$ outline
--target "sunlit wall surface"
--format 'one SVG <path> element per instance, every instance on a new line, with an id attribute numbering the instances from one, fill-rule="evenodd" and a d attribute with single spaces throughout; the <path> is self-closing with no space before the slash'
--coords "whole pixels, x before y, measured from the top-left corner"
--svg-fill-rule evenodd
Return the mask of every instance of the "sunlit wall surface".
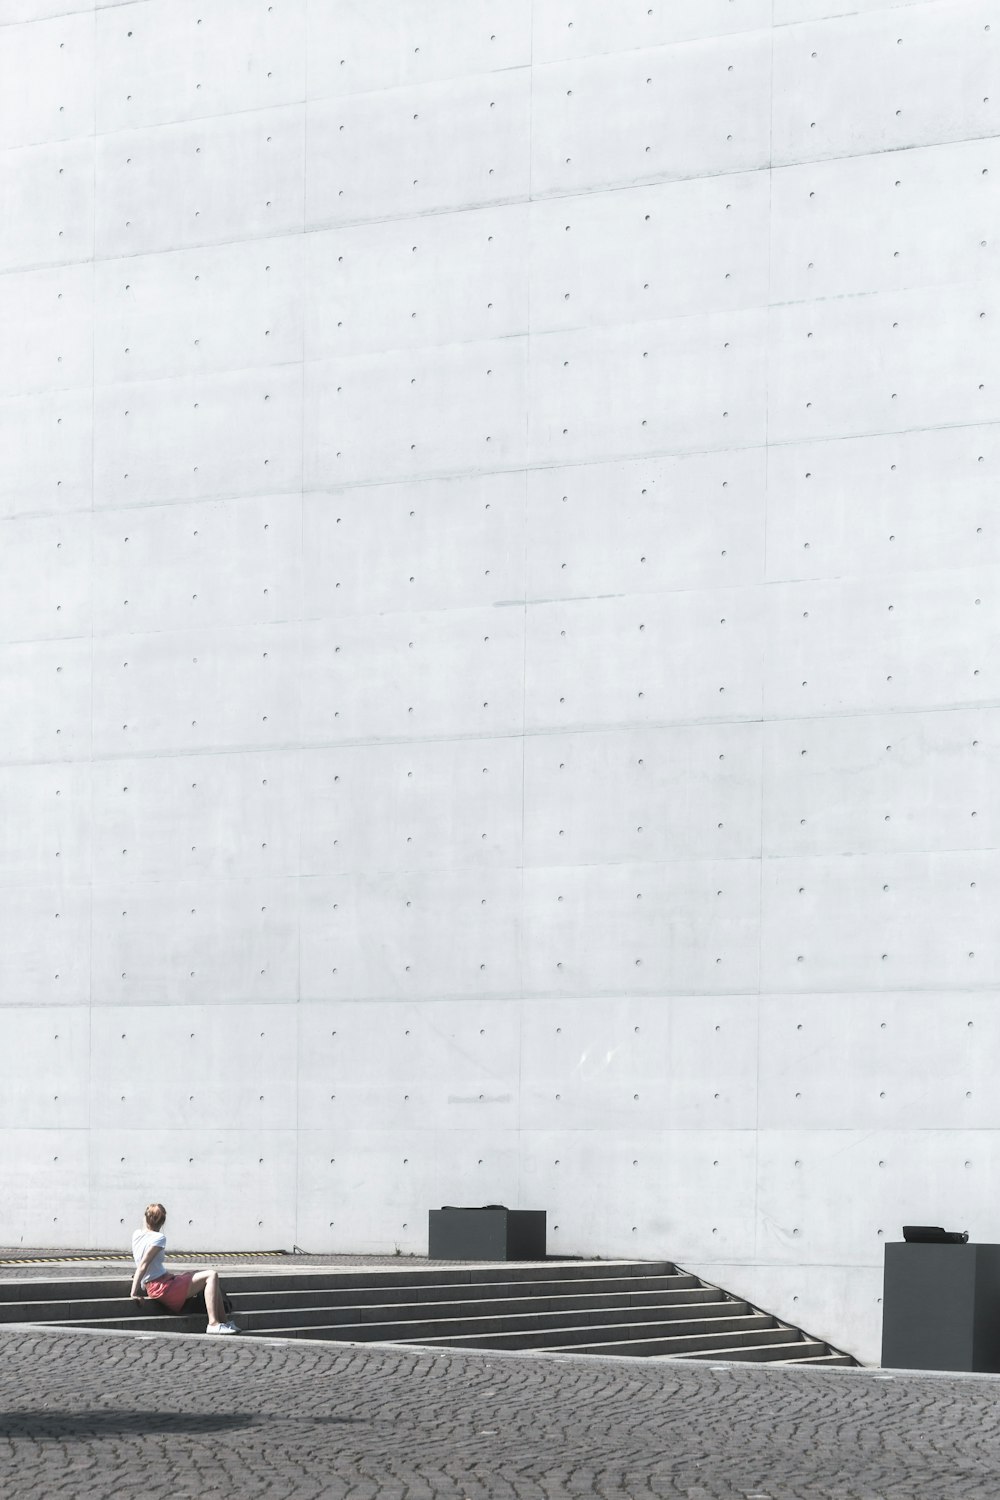
<path id="1" fill-rule="evenodd" d="M 881 1248 L 905 1220 L 940 1222 L 998 1240 L 998 830 L 1000 281 L 1000 23 L 988 1 L 646 0 L 4 0 L 0 30 L 0 1104 L 0 1243 L 64 1246 L 118 1243 L 150 1196 L 169 1203 L 175 1244 L 422 1251 L 428 1207 L 465 1202 L 548 1208 L 551 1251 L 674 1258 L 869 1358 L 878 1351 Z"/>

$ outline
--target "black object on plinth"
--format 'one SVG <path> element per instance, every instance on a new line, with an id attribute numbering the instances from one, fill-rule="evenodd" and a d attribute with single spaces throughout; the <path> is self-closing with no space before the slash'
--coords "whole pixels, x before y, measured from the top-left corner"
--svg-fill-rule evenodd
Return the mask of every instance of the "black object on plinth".
<path id="1" fill-rule="evenodd" d="M 540 1260 L 546 1257 L 546 1211 L 513 1210 L 497 1205 L 478 1208 L 445 1207 L 429 1211 L 429 1259 L 450 1259 L 504 1261 L 511 1260 Z"/>
<path id="2" fill-rule="evenodd" d="M 1000 1373 L 1000 1244 L 892 1243 L 885 1246 L 882 1357 L 883 1368 Z"/>

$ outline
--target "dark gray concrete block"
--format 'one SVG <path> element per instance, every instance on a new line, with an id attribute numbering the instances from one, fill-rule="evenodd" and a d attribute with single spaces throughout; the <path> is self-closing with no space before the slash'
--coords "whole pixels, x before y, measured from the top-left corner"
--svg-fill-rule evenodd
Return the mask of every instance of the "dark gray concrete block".
<path id="1" fill-rule="evenodd" d="M 429 1258 L 434 1259 L 490 1260 L 495 1261 L 544 1259 L 546 1254 L 546 1212 L 498 1208 L 463 1208 L 448 1207 L 429 1211 Z"/>
<path id="2" fill-rule="evenodd" d="M 1000 1245 L 898 1243 L 885 1246 L 882 1367 L 1000 1373 Z"/>

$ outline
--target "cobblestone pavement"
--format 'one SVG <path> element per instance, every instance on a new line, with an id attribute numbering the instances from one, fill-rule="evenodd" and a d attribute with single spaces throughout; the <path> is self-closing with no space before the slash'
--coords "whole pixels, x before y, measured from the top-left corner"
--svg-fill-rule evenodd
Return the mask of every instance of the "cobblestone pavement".
<path id="1" fill-rule="evenodd" d="M 187 1500 L 211 1495 L 282 1500 L 349 1497 L 353 1500 L 559 1500 L 593 1495 L 601 1500 L 766 1500 L 995 1500 L 1000 1488 L 999 1379 L 882 1374 L 867 1370 L 822 1370 L 426 1351 L 171 1335 L 138 1336 L 21 1329 L 0 1330 L 0 1494 L 6 1500 L 45 1497 Z"/>

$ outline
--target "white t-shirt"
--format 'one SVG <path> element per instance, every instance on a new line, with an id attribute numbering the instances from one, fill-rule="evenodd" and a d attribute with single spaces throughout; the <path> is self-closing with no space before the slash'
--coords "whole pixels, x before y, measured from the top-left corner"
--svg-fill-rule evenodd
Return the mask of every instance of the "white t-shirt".
<path id="1" fill-rule="evenodd" d="M 161 1232 L 156 1232 L 143 1228 L 135 1230 L 132 1239 L 132 1252 L 136 1266 L 140 1264 L 147 1250 L 152 1246 L 158 1247 L 159 1253 L 154 1257 L 142 1279 L 142 1286 L 151 1279 L 161 1279 L 167 1274 L 164 1259 L 164 1253 L 166 1246 L 166 1236 Z"/>

